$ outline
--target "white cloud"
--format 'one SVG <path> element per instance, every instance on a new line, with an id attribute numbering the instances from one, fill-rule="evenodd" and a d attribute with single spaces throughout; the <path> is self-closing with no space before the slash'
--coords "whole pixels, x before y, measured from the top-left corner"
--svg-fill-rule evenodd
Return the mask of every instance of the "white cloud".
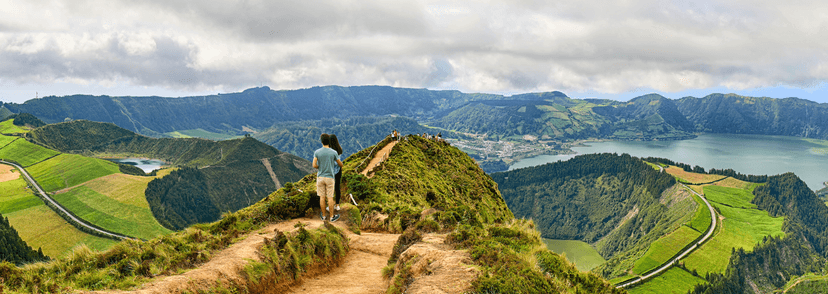
<path id="1" fill-rule="evenodd" d="M 123 85 L 193 92 L 209 90 L 234 91 L 262 84 L 277 88 L 296 88 L 320 85 L 353 85 L 374 84 L 411 87 L 448 88 L 474 92 L 514 92 L 544 91 L 621 93 L 646 89 L 673 92 L 702 88 L 742 89 L 780 86 L 807 87 L 820 86 L 828 77 L 828 8 L 820 2 L 691 1 L 643 0 L 609 3 L 605 1 L 459 1 L 436 3 L 421 1 L 179 1 L 42 1 L 0 1 L 0 79 L 5 85 L 61 83 L 118 87 Z"/>

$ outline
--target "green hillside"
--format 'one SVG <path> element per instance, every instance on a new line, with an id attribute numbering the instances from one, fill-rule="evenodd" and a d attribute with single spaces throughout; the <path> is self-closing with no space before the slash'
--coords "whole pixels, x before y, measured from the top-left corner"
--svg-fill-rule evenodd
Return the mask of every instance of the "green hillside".
<path id="1" fill-rule="evenodd" d="M 298 180 L 313 170 L 309 161 L 281 151 L 249 137 L 220 141 L 214 141 L 196 138 L 152 138 L 136 134 L 113 124 L 88 121 L 74 121 L 49 125 L 32 130 L 26 138 L 61 151 L 89 156 L 112 157 L 143 157 L 161 159 L 175 166 L 192 167 L 175 171 L 171 175 L 151 181 L 145 189 L 146 198 L 155 218 L 168 229 L 179 230 L 198 222 L 211 222 L 219 219 L 222 213 L 234 211 L 250 205 L 262 199 L 285 183 Z M 97 173 L 102 173 L 102 169 L 97 169 Z"/>
<path id="2" fill-rule="evenodd" d="M 546 250 L 532 222 L 514 219 L 491 178 L 478 168 L 472 159 L 448 144 L 411 137 L 396 144 L 388 160 L 375 169 L 371 178 L 358 174 L 365 167 L 363 159 L 391 141 L 385 140 L 356 153 L 345 161 L 343 180 L 346 192 L 354 195 L 360 203 L 359 210 L 352 206 L 354 231 L 360 229 L 391 232 L 406 232 L 403 236 L 416 236 L 429 232 L 447 233 L 447 246 L 469 251 L 471 266 L 480 269 L 481 274 L 472 285 L 476 293 L 540 293 L 563 292 L 596 293 L 622 293 L 594 274 L 579 272 L 561 257 Z M 123 241 L 106 251 L 100 253 L 78 250 L 71 256 L 24 268 L 0 264 L 1 283 L 7 290 L 24 292 L 31 289 L 65 289 L 69 291 L 118 288 L 127 289 L 149 281 L 151 276 L 189 269 L 209 259 L 215 252 L 230 245 L 235 237 L 259 228 L 269 223 L 304 215 L 305 205 L 315 186 L 315 174 L 310 174 L 297 182 L 289 184 L 249 207 L 227 214 L 219 222 L 198 225 L 145 242 Z M 334 226 L 325 226 L 312 230 L 299 228 L 296 234 L 288 234 L 263 246 L 269 259 L 253 263 L 249 277 L 261 283 L 302 275 L 305 268 L 335 260 L 348 250 Z M 248 291 L 249 287 L 266 287 L 270 284 L 245 283 L 240 285 L 215 285 L 214 291 Z M 404 281 L 406 273 L 393 271 L 395 260 L 389 264 L 391 281 Z M 285 250 L 271 250 L 274 245 Z M 257 277 L 274 277 L 261 280 Z"/>

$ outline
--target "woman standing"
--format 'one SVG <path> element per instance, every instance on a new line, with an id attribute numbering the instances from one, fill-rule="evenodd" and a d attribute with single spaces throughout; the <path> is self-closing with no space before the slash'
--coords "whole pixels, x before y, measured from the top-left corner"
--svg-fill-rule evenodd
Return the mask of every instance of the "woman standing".
<path id="1" fill-rule="evenodd" d="M 340 181 L 341 183 L 342 169 L 338 166 L 334 166 L 335 180 L 335 192 L 334 203 L 336 204 L 335 208 L 336 212 L 340 210 L 340 206 L 339 206 L 341 194 Z M 337 157 L 341 162 L 341 157 L 343 150 L 338 141 L 337 135 L 330 134 L 330 148 L 337 152 Z M 333 221 L 339 218 L 339 214 L 335 214 Z"/>

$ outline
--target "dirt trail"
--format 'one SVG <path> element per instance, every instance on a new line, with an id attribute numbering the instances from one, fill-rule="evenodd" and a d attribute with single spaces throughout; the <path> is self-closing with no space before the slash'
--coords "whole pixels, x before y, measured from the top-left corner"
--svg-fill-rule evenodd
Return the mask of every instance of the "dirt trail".
<path id="1" fill-rule="evenodd" d="M 398 141 L 391 141 L 391 142 L 378 151 L 375 156 L 371 160 L 368 165 L 361 173 L 369 178 L 370 178 L 374 175 L 371 172 L 374 168 L 381 164 L 381 162 L 387 159 L 391 151 L 397 142 Z"/>
<path id="2" fill-rule="evenodd" d="M 156 293 L 179 293 L 196 289 L 210 288 L 217 281 L 226 282 L 233 281 L 242 283 L 242 278 L 239 273 L 250 260 L 259 261 L 258 250 L 263 244 L 265 238 L 271 238 L 275 236 L 274 230 L 286 232 L 295 230 L 294 225 L 299 222 L 307 224 L 306 229 L 316 229 L 322 225 L 322 221 L 309 219 L 296 219 L 272 224 L 248 234 L 244 239 L 217 253 L 207 262 L 196 268 L 178 275 L 167 276 L 142 285 L 140 289 L 132 291 L 98 291 L 85 293 L 139 293 L 143 294 Z"/>
<path id="3" fill-rule="evenodd" d="M 307 229 L 321 228 L 323 221 L 313 218 L 301 218 L 269 225 L 263 228 L 248 234 L 244 239 L 217 253 L 207 262 L 196 268 L 178 275 L 166 276 L 145 284 L 135 291 L 99 291 L 82 293 L 133 293 L 144 294 L 167 293 L 181 293 L 201 289 L 209 289 L 218 281 L 226 285 L 230 282 L 245 284 L 240 272 L 249 260 L 260 261 L 258 253 L 266 238 L 274 238 L 274 230 L 285 232 L 296 230 L 294 225 L 300 222 L 306 224 Z M 357 236 L 348 230 L 344 222 L 332 223 L 348 235 L 351 250 L 341 266 L 324 275 L 308 278 L 302 284 L 292 287 L 292 293 L 329 293 L 331 283 L 338 285 L 336 293 L 382 293 L 387 287 L 387 282 L 382 278 L 381 271 L 386 264 L 395 243 L 399 235 L 393 234 L 363 233 Z"/>
<path id="4" fill-rule="evenodd" d="M 306 280 L 301 284 L 292 288 L 288 293 L 301 294 L 336 293 L 353 294 L 384 293 L 388 286 L 388 282 L 382 276 L 382 268 L 386 265 L 395 244 L 400 235 L 396 234 L 363 233 L 359 235 L 349 235 L 350 240 L 349 245 L 351 250 L 341 266 L 327 273 Z"/>

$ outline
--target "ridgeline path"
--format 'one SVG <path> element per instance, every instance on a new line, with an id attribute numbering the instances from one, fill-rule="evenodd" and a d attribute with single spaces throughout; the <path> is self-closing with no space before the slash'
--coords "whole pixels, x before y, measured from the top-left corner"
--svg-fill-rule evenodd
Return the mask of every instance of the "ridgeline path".
<path id="1" fill-rule="evenodd" d="M 361 173 L 369 178 L 373 176 L 372 170 L 379 165 L 390 156 L 391 151 L 398 141 L 391 141 L 391 142 L 378 151 L 374 157 L 369 162 L 367 166 Z"/>

